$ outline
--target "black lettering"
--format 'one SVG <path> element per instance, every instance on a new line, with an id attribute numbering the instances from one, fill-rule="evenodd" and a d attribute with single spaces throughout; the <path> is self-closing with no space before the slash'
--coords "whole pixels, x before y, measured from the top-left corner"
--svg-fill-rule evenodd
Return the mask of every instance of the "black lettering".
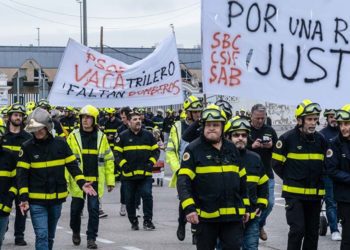
<path id="1" fill-rule="evenodd" d="M 338 64 L 337 75 L 335 87 L 338 88 L 340 83 L 340 75 L 341 69 L 343 58 L 343 54 L 350 54 L 350 51 L 340 50 L 342 49 L 337 50 L 331 49 L 330 52 L 333 53 L 339 53 L 339 59 Z"/>
<path id="2" fill-rule="evenodd" d="M 269 44 L 269 54 L 268 63 L 267 70 L 264 72 L 263 72 L 257 67 L 255 67 L 255 71 L 261 75 L 263 75 L 264 76 L 269 74 L 271 68 L 272 60 L 272 44 Z"/>
<path id="3" fill-rule="evenodd" d="M 137 77 L 136 79 L 136 83 L 135 87 L 139 87 L 144 86 L 142 84 L 143 78 L 141 77 Z"/>
<path id="4" fill-rule="evenodd" d="M 291 17 L 290 16 L 289 23 L 289 30 L 292 35 L 295 35 L 299 26 L 299 24 L 300 20 L 298 19 L 296 19 L 296 25 L 294 31 L 292 29 L 293 18 Z"/>
<path id="5" fill-rule="evenodd" d="M 340 18 L 335 18 L 336 25 L 335 34 L 335 43 L 338 43 L 338 35 L 341 36 L 341 37 L 345 43 L 346 44 L 350 43 L 349 42 L 342 33 L 342 32 L 347 30 L 348 26 L 347 22 L 344 20 Z M 343 23 L 345 27 L 343 29 L 339 30 L 339 22 Z"/>
<path id="6" fill-rule="evenodd" d="M 306 21 L 303 19 L 301 19 L 301 25 L 299 33 L 299 38 L 302 38 L 303 37 L 303 33 L 304 33 L 306 38 L 308 39 L 310 38 L 311 30 L 311 26 L 312 22 L 313 21 L 309 20 L 308 27 L 306 25 Z"/>
<path id="7" fill-rule="evenodd" d="M 76 96 L 83 95 L 85 98 L 86 96 L 86 90 L 83 86 L 82 88 L 76 95 Z"/>
<path id="8" fill-rule="evenodd" d="M 108 93 L 110 91 L 104 90 L 98 90 L 101 92 L 100 97 L 101 99 L 105 93 L 106 91 Z"/>
<path id="9" fill-rule="evenodd" d="M 166 76 L 167 76 L 166 71 L 167 68 L 165 67 L 161 67 L 161 80 L 163 80 L 163 77 Z"/>
<path id="10" fill-rule="evenodd" d="M 266 34 L 267 30 L 267 24 L 269 24 L 269 25 L 273 30 L 275 32 L 277 31 L 273 24 L 270 22 L 270 18 L 271 20 L 277 13 L 277 9 L 274 5 L 270 4 L 267 4 L 267 8 L 265 13 L 264 22 L 265 20 L 264 31 Z M 270 9 L 272 9 L 272 13 L 270 15 L 269 13 Z"/>
<path id="11" fill-rule="evenodd" d="M 134 80 L 136 79 L 126 79 L 127 84 L 129 84 L 129 88 L 132 88 L 133 86 L 132 87 L 133 81 Z"/>
<path id="12" fill-rule="evenodd" d="M 172 76 L 174 74 L 175 70 L 175 63 L 172 61 L 171 60 L 168 66 L 168 72 L 169 76 Z"/>
<path id="13" fill-rule="evenodd" d="M 320 36 L 319 37 L 319 39 L 322 43 L 323 40 L 323 37 L 322 26 L 321 22 L 317 20 L 315 26 L 313 34 L 311 39 L 314 40 L 316 35 Z"/>
<path id="14" fill-rule="evenodd" d="M 261 12 L 259 8 L 259 5 L 256 3 L 255 3 L 251 5 L 248 11 L 247 15 L 246 24 L 248 31 L 252 32 L 256 32 L 259 29 L 261 21 Z M 250 25 L 250 21 L 249 23 L 250 17 L 251 12 L 253 8 L 254 7 L 255 7 L 257 12 L 258 21 L 256 26 L 255 28 L 251 28 Z"/>
<path id="15" fill-rule="evenodd" d="M 95 89 L 91 89 L 89 95 L 87 96 L 92 97 L 96 97 L 96 95 L 92 94 L 95 92 L 93 90 Z"/>
<path id="16" fill-rule="evenodd" d="M 126 92 L 124 91 L 120 92 L 118 92 L 116 93 L 116 97 L 117 99 L 119 95 L 120 98 L 123 98 Z"/>
<path id="17" fill-rule="evenodd" d="M 235 18 L 239 16 L 243 13 L 244 10 L 242 5 L 236 1 L 229 1 L 228 3 L 229 7 L 228 22 L 228 28 L 230 28 L 232 24 L 231 22 L 233 18 Z M 233 8 L 234 6 L 232 5 L 236 5 L 240 9 L 237 13 L 233 14 Z"/>
<path id="18" fill-rule="evenodd" d="M 298 55 L 296 67 L 294 71 L 291 76 L 287 76 L 284 71 L 284 44 L 281 44 L 281 48 L 280 63 L 280 69 L 282 77 L 288 80 L 294 80 L 298 72 L 299 67 L 300 63 L 301 56 L 300 53 L 300 46 L 297 46 L 297 55 Z"/>
<path id="19" fill-rule="evenodd" d="M 157 75 L 160 71 L 161 70 L 157 70 L 154 72 L 153 83 L 159 82 L 159 80 Z"/>
<path id="20" fill-rule="evenodd" d="M 105 97 L 107 97 L 107 99 L 111 96 L 115 97 L 116 93 L 116 91 L 113 91 Z"/>
<path id="21" fill-rule="evenodd" d="M 71 84 L 69 84 L 69 89 L 67 91 L 66 95 L 70 95 L 70 92 L 75 92 L 73 88 L 75 88 L 79 89 L 79 86 Z"/>
<path id="22" fill-rule="evenodd" d="M 324 53 L 325 51 L 324 49 L 316 47 L 312 47 L 308 52 L 307 57 L 312 64 L 313 64 L 323 71 L 323 75 L 321 77 L 317 78 L 304 78 L 304 82 L 307 83 L 311 83 L 320 81 L 326 78 L 327 77 L 327 73 L 326 69 L 312 59 L 311 54 L 314 51 L 320 51 Z"/>

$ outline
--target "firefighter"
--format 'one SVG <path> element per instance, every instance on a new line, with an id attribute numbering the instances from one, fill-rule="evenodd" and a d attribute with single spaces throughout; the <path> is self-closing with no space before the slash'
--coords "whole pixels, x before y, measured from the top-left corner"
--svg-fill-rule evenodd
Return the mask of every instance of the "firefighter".
<path id="1" fill-rule="evenodd" d="M 326 213 L 328 224 L 330 228 L 331 234 L 331 239 L 334 241 L 339 241 L 342 239 L 338 227 L 337 207 L 336 202 L 334 199 L 334 185 L 332 179 L 326 174 L 323 179 L 325 187 L 325 195 L 324 199 L 326 206 Z M 331 140 L 339 135 L 339 129 L 336 118 L 336 109 L 325 109 L 323 115 L 327 121 L 327 126 L 319 132 L 324 136 L 326 140 L 330 142 Z"/>
<path id="2" fill-rule="evenodd" d="M 24 121 L 26 114 L 26 110 L 24 106 L 20 104 L 14 104 L 9 107 L 8 114 L 7 129 L 5 134 L 3 138 L 3 147 L 9 149 L 17 158 L 20 150 L 21 145 L 26 141 L 32 138 L 31 134 L 25 131 L 24 130 Z M 26 246 L 27 242 L 24 239 L 24 235 L 26 223 L 26 216 L 22 214 L 19 208 L 19 201 L 17 195 L 15 201 L 16 214 L 15 218 L 14 229 L 15 245 L 22 246 Z"/>
<path id="3" fill-rule="evenodd" d="M 215 105 L 219 106 L 225 113 L 228 121 L 229 120 L 232 118 L 232 105 L 228 102 L 222 99 L 215 101 Z"/>
<path id="4" fill-rule="evenodd" d="M 163 116 L 164 111 L 162 109 L 158 109 L 157 111 L 157 115 L 152 118 L 152 121 L 155 126 L 159 128 L 158 129 L 162 130 L 163 128 L 164 117 Z"/>
<path id="5" fill-rule="evenodd" d="M 64 137 L 65 139 L 66 135 L 63 130 L 63 128 L 60 122 L 55 119 L 52 119 L 52 121 L 54 125 L 54 136 Z M 37 107 L 44 109 L 50 113 L 51 109 L 51 106 L 47 100 L 43 99 L 42 99 L 37 103 Z"/>
<path id="6" fill-rule="evenodd" d="M 61 214 L 62 204 L 68 195 L 65 171 L 68 170 L 80 187 L 88 195 L 96 195 L 96 192 L 91 185 L 91 183 L 85 181 L 84 176 L 79 167 L 76 159 L 65 140 L 61 138 L 52 136 L 53 123 L 49 114 L 46 110 L 40 108 L 36 108 L 28 119 L 28 124 L 25 129 L 29 132 L 33 134 L 33 138 L 27 141 L 23 144 L 19 153 L 19 159 L 17 163 L 17 184 L 19 192 L 20 208 L 23 214 L 30 208 L 31 219 L 36 237 L 35 244 L 36 249 L 52 249 L 58 220 Z"/>
<path id="7" fill-rule="evenodd" d="M 180 164 L 184 150 L 188 143 L 182 139 L 183 132 L 192 124 L 196 121 L 200 119 L 201 110 L 203 109 L 203 105 L 197 97 L 193 96 L 189 96 L 185 101 L 183 105 L 184 109 L 187 114 L 187 118 L 184 120 L 176 121 L 170 130 L 170 134 L 167 146 L 166 147 L 166 154 L 165 158 L 166 162 L 171 168 L 173 174 L 170 182 L 169 187 L 175 188 L 177 180 L 177 175 L 180 168 Z M 180 202 L 179 207 L 179 213 L 177 233 L 177 238 L 181 241 L 185 240 L 186 224 L 186 217 Z M 195 237 L 193 233 L 193 243 L 195 243 Z"/>
<path id="8" fill-rule="evenodd" d="M 66 132 L 67 137 L 77 126 L 78 122 L 78 121 L 74 113 L 74 108 L 71 106 L 66 106 L 68 107 L 64 107 L 64 117 L 61 118 L 60 123 L 62 124 L 63 128 Z"/>
<path id="9" fill-rule="evenodd" d="M 249 221 L 249 200 L 247 195 L 246 176 L 246 170 L 239 164 L 240 158 L 239 152 L 233 143 L 228 140 L 224 139 L 224 125 L 226 121 L 226 115 L 218 106 L 212 104 L 203 110 L 201 117 L 203 124 L 203 128 L 201 136 L 189 144 L 186 148 L 182 158 L 181 167 L 178 174 L 177 187 L 182 207 L 185 211 L 187 221 L 193 224 L 198 224 L 196 233 L 197 241 L 197 249 L 214 249 L 217 239 L 219 238 L 224 249 L 240 249 L 243 237 L 243 222 Z"/>
<path id="10" fill-rule="evenodd" d="M 175 122 L 175 118 L 172 114 L 172 110 L 171 109 L 167 109 L 166 112 L 166 114 L 163 120 L 163 126 L 162 128 L 164 140 L 165 146 L 167 145 L 171 129 Z"/>
<path id="11" fill-rule="evenodd" d="M 266 174 L 265 169 L 260 156 L 256 153 L 247 149 L 246 148 L 248 142 L 248 138 L 251 127 L 249 122 L 247 119 L 236 116 L 227 122 L 225 126 L 225 133 L 228 139 L 233 142 L 240 153 L 242 166 L 246 169 L 247 177 L 248 197 L 249 195 L 251 209 L 249 222 L 245 225 L 243 243 L 242 249 L 258 250 L 259 241 L 259 217 L 263 210 L 267 209 L 268 199 L 268 177 Z"/>
<path id="12" fill-rule="evenodd" d="M 321 134 L 316 131 L 316 127 L 319 121 L 321 110 L 320 105 L 307 99 L 298 105 L 295 111 L 295 116 L 297 120 L 297 126 L 293 129 L 281 135 L 275 146 L 272 158 L 272 166 L 276 174 L 283 180 L 282 195 L 285 199 L 286 205 L 286 216 L 289 227 L 288 242 L 288 250 L 301 248 L 310 250 L 317 249 L 320 213 L 321 209 L 321 200 L 325 194 L 324 184 L 322 180 L 325 165 L 324 160 L 327 149 L 327 142 Z"/>
<path id="13" fill-rule="evenodd" d="M 340 130 L 340 134 L 331 141 L 331 145 L 327 152 L 326 163 L 326 168 L 329 175 L 333 179 L 334 185 L 334 197 L 337 203 L 338 214 L 342 224 L 342 233 L 341 250 L 346 250 L 350 249 L 350 105 L 349 103 L 336 112 L 336 119 L 339 125 Z"/>
<path id="14" fill-rule="evenodd" d="M 98 231 L 99 221 L 99 198 L 102 198 L 104 191 L 105 182 L 110 193 L 115 186 L 114 167 L 114 157 L 109 145 L 106 135 L 97 128 L 97 121 L 99 112 L 98 109 L 91 105 L 86 105 L 81 109 L 79 114 L 80 120 L 80 128 L 74 130 L 66 140 L 73 153 L 78 158 L 79 166 L 85 177 L 85 180 L 93 183 L 92 186 L 97 192 L 98 196 L 91 196 L 85 197 L 84 194 L 71 176 L 68 179 L 68 189 L 72 197 L 70 219 L 70 226 L 73 232 L 72 240 L 74 245 L 80 245 L 81 241 L 80 233 L 81 223 L 81 214 L 84 208 L 85 198 L 87 199 L 88 212 L 89 216 L 87 233 L 87 249 L 97 249 L 96 239 Z"/>
<path id="15" fill-rule="evenodd" d="M 16 166 L 17 158 L 12 152 L 7 149 L 3 147 L 3 141 L 6 130 L 4 120 L 0 117 L 0 248 L 1 250 L 2 243 L 8 224 L 13 201 L 17 194 L 16 181 L 15 182 L 16 174 Z"/>
<path id="16" fill-rule="evenodd" d="M 139 226 L 138 219 L 136 215 L 136 206 L 135 201 L 137 193 L 139 193 L 143 202 L 143 211 L 144 217 L 143 228 L 146 230 L 153 230 L 155 227 L 152 221 L 153 216 L 152 177 L 152 169 L 159 156 L 159 149 L 156 141 L 152 133 L 141 127 L 141 115 L 135 111 L 128 114 L 129 129 L 124 131 L 118 136 L 114 150 L 116 154 L 116 164 L 120 166 L 122 174 L 123 184 L 125 188 L 126 207 L 129 220 L 130 221 L 132 230 L 139 230 Z"/>
<path id="17" fill-rule="evenodd" d="M 110 146 L 113 150 L 114 145 L 115 137 L 114 137 L 117 132 L 118 127 L 122 125 L 122 121 L 118 118 L 116 116 L 116 109 L 114 108 L 106 108 L 105 111 L 108 117 L 104 124 L 104 129 L 103 131 L 106 135 Z"/>

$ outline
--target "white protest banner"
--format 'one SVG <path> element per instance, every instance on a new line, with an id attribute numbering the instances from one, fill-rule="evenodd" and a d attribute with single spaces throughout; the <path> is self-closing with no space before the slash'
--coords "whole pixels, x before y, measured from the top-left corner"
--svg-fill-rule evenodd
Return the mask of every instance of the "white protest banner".
<path id="1" fill-rule="evenodd" d="M 202 14 L 203 82 L 204 92 L 208 94 L 214 94 L 236 96 L 278 103 L 296 105 L 306 98 L 319 103 L 324 107 L 338 108 L 346 103 L 350 103 L 350 19 L 349 15 L 350 1 L 346 0 L 263 0 L 256 1 L 250 0 L 202 0 Z"/>
<path id="2" fill-rule="evenodd" d="M 51 90 L 48 99 L 51 104 L 58 106 L 71 106 L 80 107 L 89 104 L 99 107 L 144 106 L 151 106 L 177 104 L 183 102 L 183 97 L 181 77 L 175 38 L 174 34 L 171 34 L 159 44 L 152 54 L 141 60 L 129 65 L 84 46 L 70 39 L 66 48 Z"/>

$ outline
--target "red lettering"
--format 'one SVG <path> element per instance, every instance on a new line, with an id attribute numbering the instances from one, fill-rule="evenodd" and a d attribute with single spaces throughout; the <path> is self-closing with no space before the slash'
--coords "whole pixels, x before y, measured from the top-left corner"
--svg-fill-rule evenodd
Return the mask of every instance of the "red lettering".
<path id="1" fill-rule="evenodd" d="M 211 48 L 214 48 L 212 49 L 216 48 L 220 46 L 220 40 L 217 38 L 220 34 L 220 32 L 216 32 L 215 34 L 214 32 L 213 39 L 216 43 L 217 44 L 213 44 L 212 43 Z"/>
<path id="2" fill-rule="evenodd" d="M 79 72 L 78 74 L 79 69 L 79 65 L 77 64 L 75 64 L 75 81 L 78 82 L 79 82 L 89 74 L 91 73 L 92 69 L 87 70 L 80 78 L 79 76 Z"/>
<path id="3" fill-rule="evenodd" d="M 87 64 L 90 60 L 95 61 L 96 59 L 96 57 L 92 54 L 89 52 L 87 52 L 86 56 L 87 54 L 87 62 L 86 60 Z"/>
<path id="4" fill-rule="evenodd" d="M 232 48 L 235 50 L 239 50 L 239 47 L 236 46 L 236 41 L 241 38 L 241 35 L 240 34 L 236 35 L 236 36 L 233 40 L 232 44 Z"/>
<path id="5" fill-rule="evenodd" d="M 211 76 L 209 80 L 209 83 L 214 83 L 212 82 L 216 81 L 217 77 L 216 70 L 217 69 L 216 65 L 212 65 L 211 68 Z"/>
<path id="6" fill-rule="evenodd" d="M 121 87 L 121 89 L 124 89 L 125 85 L 124 83 L 124 79 L 122 73 L 118 73 L 117 77 L 116 78 L 115 84 L 113 88 L 116 89 L 117 87 Z"/>
<path id="7" fill-rule="evenodd" d="M 225 33 L 223 39 L 222 48 L 225 49 L 229 48 L 231 44 L 230 43 L 230 35 Z"/>
<path id="8" fill-rule="evenodd" d="M 105 69 L 103 65 L 106 61 L 105 59 L 98 59 L 96 64 L 94 65 L 99 69 L 104 70 Z"/>
<path id="9" fill-rule="evenodd" d="M 95 71 L 84 85 L 85 86 L 86 86 L 90 83 L 95 84 L 95 85 L 98 89 L 99 85 L 98 87 L 98 71 Z"/>
<path id="10" fill-rule="evenodd" d="M 237 68 L 231 67 L 230 70 L 230 75 L 229 79 L 230 79 L 229 85 L 231 86 L 235 86 L 240 84 L 240 82 L 241 70 Z"/>
<path id="11" fill-rule="evenodd" d="M 214 57 L 216 53 L 216 51 L 214 50 L 211 55 L 211 62 L 216 64 L 217 63 L 219 62 L 217 61 L 216 61 Z"/>

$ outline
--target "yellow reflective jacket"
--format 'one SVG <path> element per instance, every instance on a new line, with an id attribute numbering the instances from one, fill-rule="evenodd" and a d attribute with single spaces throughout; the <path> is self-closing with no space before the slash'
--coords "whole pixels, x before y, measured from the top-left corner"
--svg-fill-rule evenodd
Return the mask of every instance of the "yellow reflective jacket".
<path id="1" fill-rule="evenodd" d="M 114 156 L 112 151 L 110 148 L 106 135 L 98 129 L 97 136 L 97 141 L 98 149 L 97 147 L 98 155 L 98 176 L 96 179 L 98 182 L 98 194 L 100 198 L 103 196 L 104 190 L 104 184 L 106 183 L 107 186 L 115 186 L 114 165 Z M 81 137 L 79 129 L 74 129 L 67 139 L 67 142 L 71 149 L 73 153 L 76 157 L 79 162 L 79 167 L 83 172 L 82 151 L 82 144 Z M 65 175 L 68 183 L 68 190 L 70 194 L 74 197 L 83 198 L 83 191 L 79 188 L 70 175 Z M 93 179 L 89 181 L 94 181 Z"/>
<path id="2" fill-rule="evenodd" d="M 166 162 L 171 168 L 173 174 L 172 175 L 171 181 L 169 183 L 169 187 L 174 188 L 176 187 L 177 177 L 177 172 L 180 168 L 180 155 L 179 157 L 181 134 L 181 121 L 177 121 L 171 128 L 169 137 L 166 149 L 166 153 L 165 158 Z"/>

